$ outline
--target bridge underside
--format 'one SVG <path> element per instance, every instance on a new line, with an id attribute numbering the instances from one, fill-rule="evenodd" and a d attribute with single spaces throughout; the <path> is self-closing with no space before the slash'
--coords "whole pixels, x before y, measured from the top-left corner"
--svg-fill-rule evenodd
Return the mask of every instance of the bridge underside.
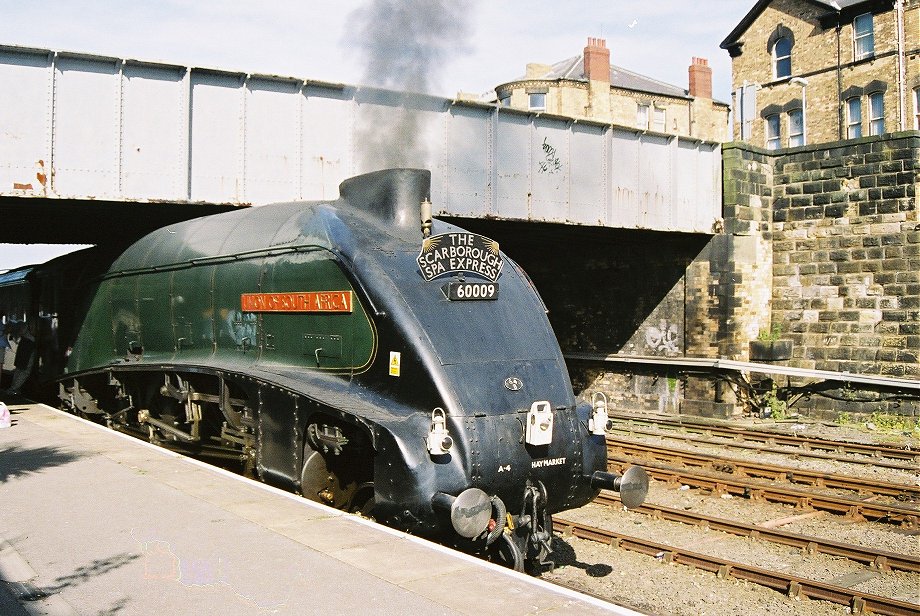
<path id="1" fill-rule="evenodd" d="M 645 336 L 652 328 L 672 330 L 679 335 L 680 344 L 673 350 L 682 352 L 688 329 L 693 329 L 685 309 L 687 297 L 686 276 L 691 265 L 706 249 L 711 237 L 705 234 L 673 233 L 646 230 L 622 229 L 487 219 L 446 218 L 450 222 L 498 241 L 503 251 L 522 266 L 538 289 L 547 307 L 550 320 L 563 350 L 569 352 L 597 349 L 634 354 L 647 351 Z"/>
<path id="2" fill-rule="evenodd" d="M 241 206 L 197 203 L 142 202 L 128 203 L 121 201 L 29 198 L 0 196 L 0 243 L 17 244 L 97 244 L 126 246 L 153 230 L 176 222 L 231 210 Z"/>

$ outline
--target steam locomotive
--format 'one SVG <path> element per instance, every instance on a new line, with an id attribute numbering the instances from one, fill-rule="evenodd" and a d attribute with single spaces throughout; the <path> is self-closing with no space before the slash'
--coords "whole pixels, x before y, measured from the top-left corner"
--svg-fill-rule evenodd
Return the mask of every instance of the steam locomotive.
<path id="1" fill-rule="evenodd" d="M 431 218 L 429 171 L 399 168 L 346 179 L 335 202 L 271 204 L 197 219 L 156 230 L 129 247 L 93 282 L 69 293 L 70 335 L 62 326 L 54 343 L 63 364 L 51 375 L 62 407 L 157 443 L 203 455 L 238 459 L 257 478 L 334 507 L 364 513 L 398 529 L 438 539 L 519 569 L 545 562 L 551 551 L 551 514 L 590 502 L 601 488 L 618 490 L 626 507 L 642 503 L 649 485 L 643 469 L 634 466 L 621 476 L 606 472 L 606 401 L 578 405 L 542 300 L 524 272 L 489 239 Z M 38 267 L 32 277 L 72 284 L 74 276 Z M 53 312 L 34 297 L 31 308 L 42 319 Z"/>

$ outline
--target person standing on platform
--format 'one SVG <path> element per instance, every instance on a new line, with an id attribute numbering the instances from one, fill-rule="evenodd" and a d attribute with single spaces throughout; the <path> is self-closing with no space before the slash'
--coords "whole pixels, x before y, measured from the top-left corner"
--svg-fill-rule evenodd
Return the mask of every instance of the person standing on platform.
<path id="1" fill-rule="evenodd" d="M 2 381 L 2 372 L 7 352 L 11 347 L 9 338 L 8 323 L 5 315 L 0 315 L 0 381 Z"/>
<path id="2" fill-rule="evenodd" d="M 13 378 L 11 386 L 7 393 L 17 396 L 20 390 L 30 375 L 35 361 L 36 352 L 35 333 L 35 326 L 34 321 L 30 321 L 25 324 L 24 331 L 19 339 L 14 364 L 15 368 L 13 374 Z"/>

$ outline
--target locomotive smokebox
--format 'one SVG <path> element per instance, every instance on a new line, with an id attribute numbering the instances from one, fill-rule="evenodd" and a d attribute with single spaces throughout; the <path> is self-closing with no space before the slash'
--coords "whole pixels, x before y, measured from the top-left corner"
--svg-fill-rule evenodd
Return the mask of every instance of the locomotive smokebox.
<path id="1" fill-rule="evenodd" d="M 647 496 L 649 485 L 648 475 L 642 467 L 632 466 L 626 470 L 623 476 L 601 471 L 596 471 L 591 476 L 591 485 L 593 489 L 608 489 L 619 493 L 621 501 L 626 508 L 635 508 L 642 504 Z"/>

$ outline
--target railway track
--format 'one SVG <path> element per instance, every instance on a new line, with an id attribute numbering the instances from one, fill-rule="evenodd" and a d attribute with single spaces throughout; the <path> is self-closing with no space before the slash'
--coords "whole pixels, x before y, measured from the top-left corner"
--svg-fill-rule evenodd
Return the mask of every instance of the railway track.
<path id="1" fill-rule="evenodd" d="M 740 536 L 749 537 L 798 548 L 804 552 L 823 554 L 844 558 L 867 565 L 880 571 L 897 570 L 920 573 L 920 558 L 908 555 L 891 552 L 809 536 L 784 531 L 662 506 L 649 502 L 629 510 L 658 519 L 672 521 Z M 623 506 L 621 501 L 611 493 L 603 492 L 594 500 L 597 504 L 615 508 Z"/>
<path id="2" fill-rule="evenodd" d="M 845 463 L 897 470 L 920 472 L 920 465 L 911 463 L 897 462 L 888 460 L 881 457 L 871 457 L 863 455 L 856 456 L 844 454 L 828 453 L 795 447 L 775 447 L 759 444 L 754 444 L 734 439 L 718 438 L 709 438 L 700 435 L 680 433 L 673 431 L 645 429 L 627 423 L 612 423 L 608 430 L 633 436 L 634 435 L 677 440 L 690 444 L 699 445 L 707 445 L 751 452 L 775 454 L 787 456 L 797 459 L 802 458 Z"/>
<path id="3" fill-rule="evenodd" d="M 674 485 L 682 485 L 709 490 L 716 494 L 730 494 L 754 500 L 764 500 L 793 506 L 801 510 L 824 510 L 857 521 L 871 520 L 898 523 L 906 529 L 916 529 L 920 523 L 920 508 L 890 503 L 879 503 L 869 499 L 863 500 L 822 494 L 780 486 L 776 486 L 748 479 L 725 477 L 715 477 L 686 469 L 676 468 L 624 456 L 608 455 L 608 467 L 615 472 L 623 472 L 628 465 L 640 464 L 651 478 Z"/>
<path id="4" fill-rule="evenodd" d="M 721 578 L 731 577 L 757 584 L 785 593 L 791 597 L 804 597 L 823 600 L 850 607 L 854 615 L 868 612 L 893 616 L 916 616 L 920 607 L 916 604 L 866 593 L 785 573 L 768 570 L 720 558 L 563 519 L 555 518 L 553 527 L 564 535 L 577 537 L 645 554 L 662 561 L 686 565 L 714 573 Z"/>
<path id="5" fill-rule="evenodd" d="M 910 461 L 916 463 L 920 462 L 920 451 L 906 448 L 879 444 L 870 444 L 834 441 L 833 440 L 784 434 L 774 432 L 713 425 L 681 420 L 644 416 L 640 417 L 632 414 L 610 412 L 609 417 L 616 422 L 629 422 L 641 425 L 651 425 L 711 436 L 718 436 L 723 438 L 764 443 L 770 445 L 783 445 L 802 448 L 807 451 L 823 451 L 837 453 L 859 454 L 876 458 L 882 457 Z"/>
<path id="6" fill-rule="evenodd" d="M 700 468 L 739 476 L 781 481 L 818 487 L 841 489 L 869 495 L 891 497 L 903 502 L 914 502 L 920 499 L 920 486 L 915 486 L 885 482 L 864 478 L 860 478 L 724 457 L 664 447 L 642 442 L 631 441 L 608 436 L 607 441 L 608 449 L 624 455 L 671 464 L 677 464 L 692 468 Z"/>

